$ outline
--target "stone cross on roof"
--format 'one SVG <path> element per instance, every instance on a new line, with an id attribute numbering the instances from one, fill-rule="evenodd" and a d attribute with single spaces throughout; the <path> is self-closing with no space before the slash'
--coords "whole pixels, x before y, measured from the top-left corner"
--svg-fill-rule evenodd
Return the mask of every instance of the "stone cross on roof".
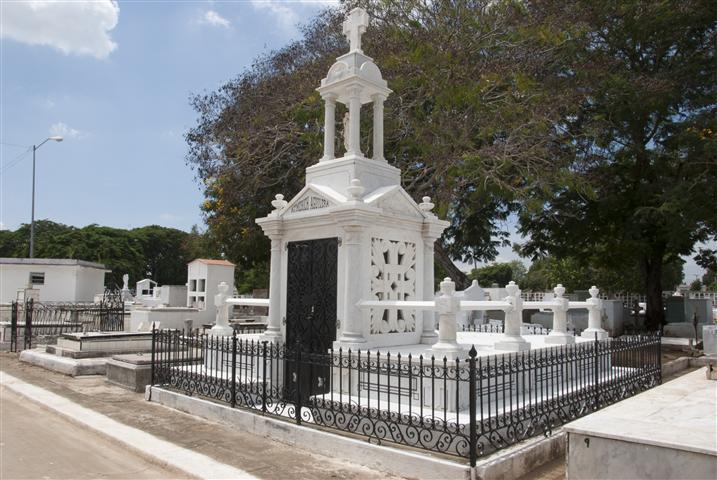
<path id="1" fill-rule="evenodd" d="M 367 27 L 369 24 L 369 17 L 366 11 L 361 8 L 354 8 L 349 14 L 343 25 L 343 32 L 349 41 L 350 45 L 350 51 L 357 51 L 362 52 L 361 45 L 361 35 L 365 32 Z"/>

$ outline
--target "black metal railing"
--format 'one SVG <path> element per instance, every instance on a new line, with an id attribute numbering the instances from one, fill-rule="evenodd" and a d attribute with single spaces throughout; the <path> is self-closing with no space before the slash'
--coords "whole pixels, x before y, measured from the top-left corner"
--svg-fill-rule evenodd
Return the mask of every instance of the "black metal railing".
<path id="1" fill-rule="evenodd" d="M 32 348 L 33 340 L 39 337 L 55 337 L 65 333 L 88 331 L 124 331 L 124 304 L 120 302 L 80 303 L 58 302 L 48 303 L 35 301 L 29 299 L 25 302 L 11 302 L 11 351 L 17 351 L 19 335 L 23 337 L 23 349 Z"/>
<path id="2" fill-rule="evenodd" d="M 240 336 L 217 337 L 198 333 L 187 334 L 177 330 L 153 331 L 152 384 L 191 395 L 197 395 L 258 413 L 362 436 L 378 443 L 386 442 L 466 458 L 474 465 L 477 458 L 536 435 L 548 435 L 560 425 L 661 383 L 659 336 L 640 336 L 591 341 L 518 353 L 479 355 L 474 346 L 464 357 L 454 360 L 440 359 L 430 355 L 395 355 L 385 352 L 332 350 L 326 353 L 306 352 L 300 343 L 288 345 L 245 339 Z"/>

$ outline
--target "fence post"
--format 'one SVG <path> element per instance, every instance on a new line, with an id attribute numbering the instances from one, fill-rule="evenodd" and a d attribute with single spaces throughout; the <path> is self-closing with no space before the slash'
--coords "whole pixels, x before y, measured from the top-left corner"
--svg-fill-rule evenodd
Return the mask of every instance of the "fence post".
<path id="1" fill-rule="evenodd" d="M 294 371 L 296 387 L 295 412 L 296 420 L 297 424 L 301 425 L 301 411 L 302 407 L 301 386 L 301 344 L 298 338 L 295 345 L 295 362 Z"/>
<path id="2" fill-rule="evenodd" d="M 598 377 L 599 373 L 599 345 L 598 332 L 595 332 L 594 345 L 594 363 L 593 367 L 594 373 L 594 380 L 593 378 L 594 386 L 594 410 L 598 410 L 599 406 L 599 381 Z"/>
<path id="3" fill-rule="evenodd" d="M 17 350 L 17 326 L 18 304 L 15 300 L 11 304 L 11 314 L 10 351 L 15 353 Z"/>
<path id="4" fill-rule="evenodd" d="M 266 378 L 267 354 L 267 347 L 268 341 L 265 340 L 261 342 L 263 346 L 262 353 L 262 411 L 265 415 L 267 411 L 266 401 L 267 401 L 266 389 L 267 391 Z"/>
<path id="5" fill-rule="evenodd" d="M 469 352 L 469 412 L 470 416 L 469 423 L 469 453 L 470 465 L 473 469 L 476 465 L 477 457 L 477 437 L 476 412 L 477 408 L 476 395 L 476 360 L 477 352 L 474 345 Z"/>
<path id="6" fill-rule="evenodd" d="M 150 385 L 154 387 L 155 381 L 155 371 L 156 365 L 155 367 L 156 355 L 156 330 L 154 322 L 152 324 L 152 332 L 151 355 L 151 380 Z"/>
<path id="7" fill-rule="evenodd" d="M 657 359 L 658 381 L 658 385 L 662 385 L 662 368 L 661 345 L 661 336 L 662 336 L 660 331 L 658 331 L 656 339 L 657 341 Z"/>
<path id="8" fill-rule="evenodd" d="M 234 408 L 236 407 L 236 365 L 237 347 L 237 343 L 236 330 L 233 329 L 232 334 L 232 357 L 231 378 L 232 376 L 231 385 L 231 407 Z"/>
<path id="9" fill-rule="evenodd" d="M 24 349 L 32 349 L 32 318 L 34 305 L 34 301 L 31 297 L 29 300 L 25 302 L 25 318 L 24 341 Z"/>

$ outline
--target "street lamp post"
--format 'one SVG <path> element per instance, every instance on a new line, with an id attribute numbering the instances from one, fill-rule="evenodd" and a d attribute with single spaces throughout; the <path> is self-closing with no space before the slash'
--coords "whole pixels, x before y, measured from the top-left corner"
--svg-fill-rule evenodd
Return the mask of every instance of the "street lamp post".
<path id="1" fill-rule="evenodd" d="M 46 138 L 43 142 L 38 145 L 33 145 L 33 155 L 32 178 L 32 206 L 31 219 L 30 242 L 30 246 L 29 257 L 34 259 L 34 228 L 35 206 L 35 180 L 36 158 L 36 151 L 49 140 L 60 142 L 63 140 L 63 136 L 53 136 Z"/>

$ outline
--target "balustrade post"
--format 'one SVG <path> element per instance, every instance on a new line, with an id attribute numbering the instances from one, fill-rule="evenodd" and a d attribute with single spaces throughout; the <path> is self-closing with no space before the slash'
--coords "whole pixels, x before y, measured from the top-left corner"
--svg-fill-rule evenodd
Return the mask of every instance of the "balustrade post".
<path id="1" fill-rule="evenodd" d="M 554 289 L 555 296 L 552 302 L 557 305 L 552 308 L 553 314 L 553 319 L 552 330 L 545 339 L 545 343 L 550 344 L 571 344 L 575 343 L 575 337 L 567 332 L 567 312 L 569 304 L 568 299 L 564 298 L 565 288 L 559 283 Z"/>
<path id="2" fill-rule="evenodd" d="M 507 351 L 522 351 L 530 349 L 530 343 L 525 340 L 521 335 L 522 315 L 522 301 L 519 286 L 512 281 L 506 286 L 508 296 L 506 299 L 512 306 L 505 311 L 504 333 L 500 340 L 493 345 L 496 350 Z"/>
<path id="3" fill-rule="evenodd" d="M 599 290 L 596 286 L 592 286 L 589 290 L 591 297 L 587 300 L 588 306 L 588 328 L 582 332 L 581 337 L 591 339 L 597 337 L 600 341 L 608 337 L 607 331 L 601 328 L 601 319 L 602 303 L 600 299 L 598 298 Z"/>
<path id="4" fill-rule="evenodd" d="M 226 282 L 221 282 L 218 286 L 218 292 L 214 298 L 214 303 L 217 310 L 215 325 L 211 329 L 211 334 L 217 336 L 228 336 L 233 334 L 234 330 L 229 324 L 229 305 L 226 300 L 230 297 L 229 286 Z"/>
<path id="5" fill-rule="evenodd" d="M 460 308 L 460 298 L 455 295 L 455 284 L 450 278 L 446 278 L 440 284 L 440 290 L 441 294 L 436 300 L 436 309 L 439 315 L 439 323 L 438 342 L 433 345 L 432 350 L 437 358 L 444 357 L 450 360 L 455 359 L 461 350 L 457 342 L 457 334 L 456 330 L 457 326 L 456 316 Z"/>

